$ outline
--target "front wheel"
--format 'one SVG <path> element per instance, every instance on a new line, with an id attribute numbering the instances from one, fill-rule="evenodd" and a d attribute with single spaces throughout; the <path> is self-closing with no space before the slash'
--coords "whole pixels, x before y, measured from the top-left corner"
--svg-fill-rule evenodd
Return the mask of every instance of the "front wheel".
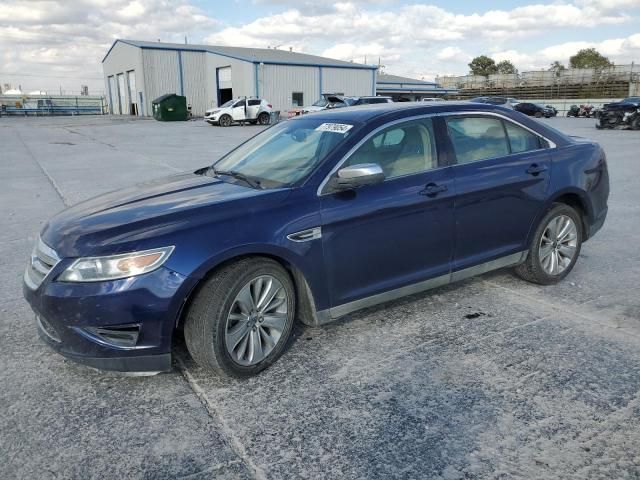
<path id="1" fill-rule="evenodd" d="M 232 121 L 232 117 L 229 115 L 225 115 L 227 114 L 223 115 L 219 118 L 219 123 L 221 127 L 228 127 L 231 125 Z"/>
<path id="2" fill-rule="evenodd" d="M 245 377 L 256 374 L 271 365 L 283 352 L 292 330 L 295 312 L 295 291 L 291 280 L 285 269 L 275 261 L 263 258 L 247 258 L 222 268 L 206 281 L 194 298 L 187 315 L 184 328 L 185 341 L 190 354 L 199 365 L 220 374 L 238 377 Z"/>
<path id="3" fill-rule="evenodd" d="M 555 204 L 542 220 L 533 237 L 529 250 L 527 259 L 515 269 L 516 273 L 525 280 L 542 285 L 554 284 L 566 277 L 573 268 L 580 253 L 582 241 L 582 223 L 580 215 L 574 208 L 564 204 Z"/>

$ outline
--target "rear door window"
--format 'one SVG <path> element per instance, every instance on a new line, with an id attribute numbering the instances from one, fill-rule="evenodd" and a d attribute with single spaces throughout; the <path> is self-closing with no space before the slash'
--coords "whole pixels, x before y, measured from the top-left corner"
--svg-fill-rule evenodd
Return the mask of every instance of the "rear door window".
<path id="1" fill-rule="evenodd" d="M 451 117 L 446 120 L 448 130 L 455 152 L 458 165 L 486 159 L 505 156 L 510 153 L 508 139 L 501 120 L 495 118 L 475 117 Z"/>
<path id="2" fill-rule="evenodd" d="M 519 153 L 539 149 L 541 148 L 540 138 L 535 134 L 525 129 L 510 122 L 506 121 L 504 123 L 508 136 L 512 153 Z"/>
<path id="3" fill-rule="evenodd" d="M 248 106 L 256 106 L 260 105 L 261 101 L 258 99 L 251 99 L 249 100 L 248 101 Z"/>

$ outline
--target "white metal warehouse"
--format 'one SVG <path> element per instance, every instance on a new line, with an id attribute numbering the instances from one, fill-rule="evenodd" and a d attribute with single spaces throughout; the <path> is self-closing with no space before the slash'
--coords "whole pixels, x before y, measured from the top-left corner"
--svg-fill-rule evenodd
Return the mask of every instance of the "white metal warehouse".
<path id="1" fill-rule="evenodd" d="M 151 101 L 164 94 L 175 93 L 185 96 L 194 116 L 202 116 L 207 108 L 220 105 L 231 98 L 257 96 L 267 99 L 275 109 L 283 112 L 292 108 L 313 103 L 324 93 L 339 93 L 347 95 L 375 95 L 377 66 L 358 64 L 285 50 L 165 43 L 117 39 L 102 61 L 110 113 L 151 116 Z"/>

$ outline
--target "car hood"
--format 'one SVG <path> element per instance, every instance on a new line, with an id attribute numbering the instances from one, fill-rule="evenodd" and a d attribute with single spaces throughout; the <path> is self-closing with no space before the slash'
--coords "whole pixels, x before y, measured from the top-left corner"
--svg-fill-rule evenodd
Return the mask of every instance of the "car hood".
<path id="1" fill-rule="evenodd" d="M 603 104 L 603 110 L 633 110 L 640 107 L 640 103 L 630 102 L 615 102 L 611 103 Z"/>
<path id="2" fill-rule="evenodd" d="M 215 177 L 189 172 L 161 178 L 98 196 L 80 203 L 61 212 L 49 220 L 41 232 L 41 238 L 63 258 L 121 252 L 131 248 L 133 244 L 171 234 L 177 230 L 203 223 L 211 223 L 225 215 L 238 214 L 248 207 L 244 204 L 259 196 L 265 197 L 260 203 L 262 207 L 270 201 L 279 201 L 287 196 L 289 190 L 260 190 L 247 187 L 241 184 L 227 183 Z"/>

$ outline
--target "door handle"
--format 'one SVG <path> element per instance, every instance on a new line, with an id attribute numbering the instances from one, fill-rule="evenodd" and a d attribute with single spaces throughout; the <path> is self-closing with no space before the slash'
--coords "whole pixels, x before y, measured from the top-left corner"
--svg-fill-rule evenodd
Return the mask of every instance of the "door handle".
<path id="1" fill-rule="evenodd" d="M 533 163 L 525 172 L 531 175 L 536 176 L 543 172 L 547 170 L 547 167 Z"/>
<path id="2" fill-rule="evenodd" d="M 446 185 L 438 185 L 434 183 L 430 183 L 425 186 L 424 190 L 420 191 L 420 194 L 423 195 L 430 197 L 434 197 L 438 195 L 440 193 L 447 191 L 448 189 Z"/>

